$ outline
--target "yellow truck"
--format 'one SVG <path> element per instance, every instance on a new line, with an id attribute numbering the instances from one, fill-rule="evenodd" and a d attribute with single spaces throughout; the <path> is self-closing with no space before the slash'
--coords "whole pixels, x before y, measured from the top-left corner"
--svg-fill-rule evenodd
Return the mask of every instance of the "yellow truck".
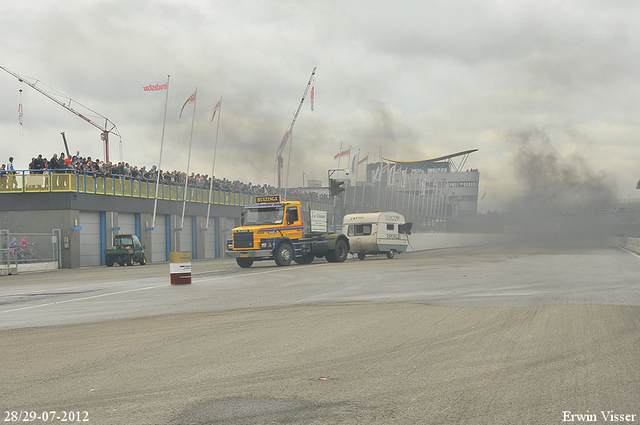
<path id="1" fill-rule="evenodd" d="M 228 256 L 235 258 L 238 265 L 244 268 L 250 267 L 255 261 L 274 260 L 278 266 L 287 266 L 293 261 L 300 264 L 309 264 L 316 258 L 325 257 L 328 262 L 344 262 L 349 251 L 349 240 L 344 234 L 332 234 L 327 232 L 327 213 L 323 211 L 303 211 L 299 201 L 287 201 L 276 195 L 257 197 L 256 203 L 245 206 L 241 219 L 241 226 L 232 230 L 232 238 L 227 241 L 226 247 Z"/>

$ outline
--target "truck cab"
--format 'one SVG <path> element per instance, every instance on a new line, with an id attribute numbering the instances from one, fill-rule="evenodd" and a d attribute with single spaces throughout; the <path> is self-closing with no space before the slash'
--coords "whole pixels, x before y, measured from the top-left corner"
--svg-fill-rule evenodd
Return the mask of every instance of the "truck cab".
<path id="1" fill-rule="evenodd" d="M 314 231 L 310 225 L 310 219 L 305 221 L 300 201 L 287 201 L 278 196 L 264 196 L 256 198 L 256 203 L 247 205 L 242 213 L 241 226 L 232 230 L 232 239 L 227 241 L 227 255 L 236 258 L 237 264 L 241 267 L 250 267 L 255 261 L 274 260 L 278 266 L 287 266 L 293 261 L 302 264 L 307 264 L 312 262 L 314 258 L 326 256 L 327 260 L 344 261 L 348 250 L 348 239 L 344 235 L 335 236 L 326 234 L 326 226 L 322 229 L 325 233 Z M 338 256 L 334 256 L 336 249 L 336 244 L 340 252 Z"/>

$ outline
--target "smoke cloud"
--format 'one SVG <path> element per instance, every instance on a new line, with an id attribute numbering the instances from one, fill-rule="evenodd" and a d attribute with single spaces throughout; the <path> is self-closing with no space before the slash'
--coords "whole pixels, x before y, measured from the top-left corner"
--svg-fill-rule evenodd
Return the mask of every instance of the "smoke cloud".
<path id="1" fill-rule="evenodd" d="M 617 197 L 615 179 L 604 171 L 594 169 L 586 160 L 578 146 L 584 142 L 577 133 L 563 131 L 558 133 L 541 129 L 530 129 L 511 133 L 507 136 L 508 141 L 516 146 L 511 159 L 513 166 L 513 175 L 518 193 L 506 206 L 512 225 L 526 234 L 540 237 L 561 235 L 563 239 L 602 239 L 602 234 L 606 232 L 607 223 L 606 216 L 597 212 L 612 206 L 613 200 Z M 555 139 L 562 139 L 562 147 L 557 143 Z"/>

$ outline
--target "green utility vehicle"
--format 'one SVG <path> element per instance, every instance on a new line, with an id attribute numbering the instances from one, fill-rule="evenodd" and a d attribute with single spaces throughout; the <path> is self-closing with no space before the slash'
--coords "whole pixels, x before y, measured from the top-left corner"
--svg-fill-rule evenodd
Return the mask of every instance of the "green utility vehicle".
<path id="1" fill-rule="evenodd" d="M 137 262 L 141 265 L 146 265 L 145 247 L 140 242 L 136 235 L 126 234 L 119 234 L 114 237 L 113 247 L 104 251 L 105 255 L 105 262 L 107 267 L 111 267 L 116 263 L 122 266 L 127 265 L 133 265 Z"/>

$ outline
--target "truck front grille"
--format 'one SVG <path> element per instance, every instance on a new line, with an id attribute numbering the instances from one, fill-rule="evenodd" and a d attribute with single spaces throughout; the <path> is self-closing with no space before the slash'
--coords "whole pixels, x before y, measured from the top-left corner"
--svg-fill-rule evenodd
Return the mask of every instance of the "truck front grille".
<path id="1" fill-rule="evenodd" d="M 253 238 L 253 232 L 238 232 L 233 235 L 233 243 L 234 249 L 241 249 L 252 248 L 254 247 Z"/>

